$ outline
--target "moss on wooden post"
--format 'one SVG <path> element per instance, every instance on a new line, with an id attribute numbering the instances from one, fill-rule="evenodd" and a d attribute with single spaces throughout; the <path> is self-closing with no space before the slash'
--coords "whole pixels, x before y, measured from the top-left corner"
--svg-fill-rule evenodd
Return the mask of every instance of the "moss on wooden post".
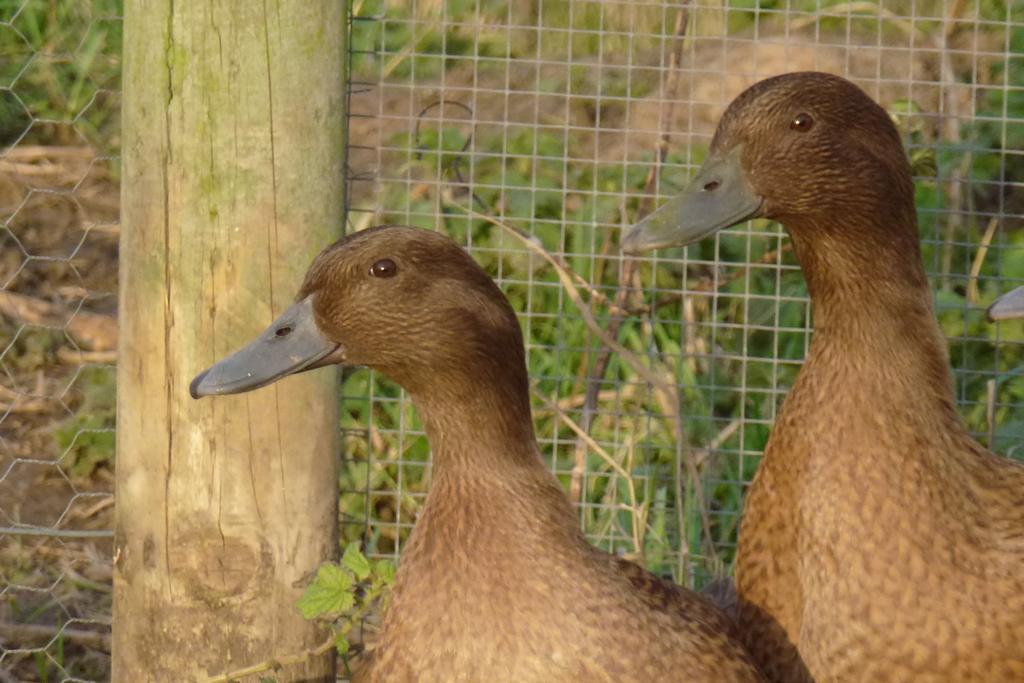
<path id="1" fill-rule="evenodd" d="M 114 637 L 114 679 L 120 681 L 184 681 L 317 645 L 325 635 L 303 620 L 294 606 L 307 574 L 336 553 L 337 384 L 333 370 L 310 372 L 247 395 L 192 401 L 187 390 L 192 376 L 257 333 L 289 304 L 313 255 L 339 235 L 342 226 L 344 6 L 340 1 L 289 3 L 275 0 L 198 3 L 128 0 L 125 9 L 122 218 Z M 334 680 L 330 656 L 281 674 L 279 680 Z"/>

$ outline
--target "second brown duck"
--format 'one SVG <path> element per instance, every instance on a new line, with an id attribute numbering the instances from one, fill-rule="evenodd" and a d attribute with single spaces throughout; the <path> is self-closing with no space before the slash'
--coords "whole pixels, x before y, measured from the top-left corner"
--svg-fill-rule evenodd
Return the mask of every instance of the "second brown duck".
<path id="1" fill-rule="evenodd" d="M 794 73 L 762 81 L 741 94 L 726 110 L 715 134 L 706 163 L 685 191 L 637 226 L 624 238 L 624 249 L 635 252 L 689 242 L 752 217 L 774 218 L 786 226 L 806 280 L 812 303 L 814 330 L 810 353 L 780 411 L 745 504 L 736 569 L 741 634 L 765 672 L 776 681 L 1024 681 L 1024 467 L 991 453 L 971 438 L 957 413 L 945 341 L 932 312 L 932 297 L 919 251 L 913 184 L 898 132 L 885 111 L 851 82 L 823 73 Z"/>

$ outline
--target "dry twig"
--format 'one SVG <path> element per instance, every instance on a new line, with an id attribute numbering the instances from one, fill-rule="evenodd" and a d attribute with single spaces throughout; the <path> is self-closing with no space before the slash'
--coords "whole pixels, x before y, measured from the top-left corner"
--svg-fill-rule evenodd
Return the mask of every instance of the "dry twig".
<path id="1" fill-rule="evenodd" d="M 552 412 L 596 453 L 626 482 L 630 503 L 627 508 L 631 513 L 631 533 L 635 551 L 642 559 L 643 551 L 644 521 L 646 517 L 638 500 L 632 473 L 625 468 L 602 447 L 576 422 L 560 409 L 556 403 L 534 388 L 534 393 L 544 404 Z"/>
<path id="2" fill-rule="evenodd" d="M 117 347 L 117 322 L 113 317 L 80 310 L 73 312 L 58 304 L 44 300 L 0 289 L 0 313 L 21 322 L 34 325 L 64 328 L 76 341 L 87 349 L 97 352 L 109 352 Z"/>
<path id="3" fill-rule="evenodd" d="M 52 639 L 59 636 L 78 645 L 105 652 L 111 652 L 111 635 L 107 633 L 82 629 L 64 628 L 42 624 L 23 624 L 4 622 L 0 622 L 0 637 L 8 641 L 23 642 L 35 639 Z"/>
<path id="4" fill-rule="evenodd" d="M 678 9 L 674 31 L 675 46 L 670 56 L 668 81 L 666 87 L 667 110 L 661 121 L 662 131 L 656 146 L 655 161 L 649 170 L 644 189 L 645 198 L 638 213 L 640 218 L 650 213 L 653 207 L 653 193 L 657 185 L 661 167 L 667 157 L 670 139 L 670 128 L 674 119 L 675 103 L 678 95 L 679 69 L 683 54 L 684 40 L 688 24 L 688 6 Z M 637 263 L 636 259 L 628 256 L 623 259 L 620 283 L 614 298 L 614 309 L 607 328 L 608 337 L 617 338 L 618 333 L 629 312 L 628 302 L 634 291 Z M 585 390 L 586 394 L 581 417 L 581 426 L 585 432 L 589 432 L 598 401 L 598 395 L 611 358 L 612 349 L 605 344 L 600 350 L 591 372 L 587 376 Z M 585 447 L 582 439 L 577 439 L 574 457 L 575 463 L 570 488 L 570 498 L 577 503 L 582 500 L 582 468 L 585 461 Z"/>
<path id="5" fill-rule="evenodd" d="M 993 216 L 990 220 L 986 229 L 974 258 L 972 262 L 967 289 L 966 296 L 967 301 L 972 304 L 977 304 L 979 300 L 978 281 L 979 275 L 996 230 L 999 224 L 999 220 L 997 216 Z"/>
<path id="6" fill-rule="evenodd" d="M 272 670 L 276 671 L 287 666 L 298 665 L 326 654 L 334 647 L 336 637 L 332 634 L 328 639 L 319 645 L 301 652 L 270 659 L 260 663 L 214 676 L 207 679 L 207 683 L 229 683 L 243 677 L 250 676 Z"/>

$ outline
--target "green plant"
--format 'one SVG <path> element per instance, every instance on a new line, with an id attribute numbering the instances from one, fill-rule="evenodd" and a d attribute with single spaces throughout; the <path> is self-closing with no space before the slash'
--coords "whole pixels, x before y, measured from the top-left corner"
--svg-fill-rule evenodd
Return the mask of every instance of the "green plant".
<path id="1" fill-rule="evenodd" d="M 346 662 L 350 646 L 348 635 L 352 628 L 386 597 L 386 591 L 394 581 L 395 573 L 394 564 L 386 559 L 370 562 L 360 550 L 358 543 L 352 542 L 346 548 L 340 563 L 325 563 L 320 566 L 314 579 L 307 587 L 297 605 L 304 618 L 325 623 L 333 629 L 333 645 Z"/>
<path id="2" fill-rule="evenodd" d="M 209 683 L 226 683 L 245 677 L 305 662 L 311 658 L 319 657 L 334 649 L 338 652 L 347 670 L 350 646 L 349 632 L 374 609 L 386 602 L 387 592 L 394 580 L 395 574 L 394 564 L 386 559 L 372 562 L 360 551 L 358 541 L 347 545 L 340 563 L 329 562 L 322 564 L 298 601 L 297 606 L 304 618 L 322 623 L 331 629 L 331 636 L 323 644 L 306 651 L 276 658 L 217 675 L 209 679 Z M 264 676 L 260 680 L 272 683 L 277 679 Z"/>
<path id="3" fill-rule="evenodd" d="M 61 456 L 61 464 L 70 476 L 77 478 L 89 477 L 97 467 L 112 462 L 115 450 L 116 378 L 112 367 L 86 367 L 79 375 L 74 385 L 80 401 L 75 414 L 63 421 L 55 432 L 55 441 Z"/>

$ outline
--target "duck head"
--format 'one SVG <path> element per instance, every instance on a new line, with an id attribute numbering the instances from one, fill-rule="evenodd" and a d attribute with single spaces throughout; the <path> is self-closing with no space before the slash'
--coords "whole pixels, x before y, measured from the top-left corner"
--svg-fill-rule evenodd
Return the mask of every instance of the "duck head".
<path id="1" fill-rule="evenodd" d="M 993 322 L 997 321 L 1024 318 L 1024 286 L 1015 289 L 1001 296 L 988 308 L 987 313 L 989 320 Z"/>
<path id="2" fill-rule="evenodd" d="M 657 248 L 686 245 L 727 227 L 761 216 L 783 222 L 795 239 L 832 239 L 830 232 L 844 232 L 843 239 L 864 237 L 853 233 L 857 228 L 839 217 L 875 212 L 880 205 L 898 213 L 895 223 L 913 222 L 913 230 L 904 230 L 893 239 L 917 241 L 910 168 L 897 131 L 886 112 L 855 85 L 841 78 L 824 73 L 800 72 L 762 80 L 742 93 L 728 106 L 715 132 L 706 162 L 684 191 L 632 228 L 623 239 L 622 248 L 628 253 L 638 253 Z M 874 222 L 861 220 L 861 227 Z"/>
<path id="3" fill-rule="evenodd" d="M 193 397 L 240 393 L 260 388 L 292 374 L 332 364 L 372 366 L 414 394 L 465 394 L 484 382 L 507 387 L 513 396 L 528 396 L 522 338 L 516 317 L 501 291 L 466 252 L 446 236 L 431 231 L 403 226 L 382 226 L 352 234 L 324 250 L 312 263 L 294 303 L 251 343 L 199 374 L 189 386 Z"/>

